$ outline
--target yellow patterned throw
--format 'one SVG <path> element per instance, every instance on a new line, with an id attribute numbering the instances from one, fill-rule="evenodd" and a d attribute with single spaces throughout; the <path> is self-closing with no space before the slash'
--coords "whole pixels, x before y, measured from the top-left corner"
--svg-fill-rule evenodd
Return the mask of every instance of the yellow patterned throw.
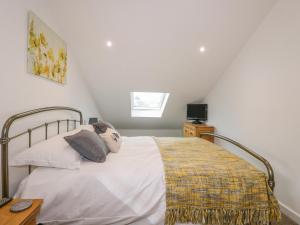
<path id="1" fill-rule="evenodd" d="M 247 162 L 219 146 L 199 138 L 155 138 L 160 149 L 165 171 L 166 193 L 166 202 L 167 206 L 165 218 L 165 225 L 173 225 L 176 223 L 185 223 L 217 225 L 268 225 L 272 220 L 280 221 L 280 212 L 278 203 L 267 184 L 267 179 L 266 175 Z"/>

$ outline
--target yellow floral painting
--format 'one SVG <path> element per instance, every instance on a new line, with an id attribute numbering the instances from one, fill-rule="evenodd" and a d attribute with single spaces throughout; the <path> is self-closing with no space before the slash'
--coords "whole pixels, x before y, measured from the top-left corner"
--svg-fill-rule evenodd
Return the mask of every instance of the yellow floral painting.
<path id="1" fill-rule="evenodd" d="M 65 42 L 50 28 L 40 19 L 31 11 L 28 14 L 28 38 L 27 61 L 27 70 L 28 72 L 37 76 L 46 78 L 64 85 L 66 81 L 67 67 L 67 48 Z"/>

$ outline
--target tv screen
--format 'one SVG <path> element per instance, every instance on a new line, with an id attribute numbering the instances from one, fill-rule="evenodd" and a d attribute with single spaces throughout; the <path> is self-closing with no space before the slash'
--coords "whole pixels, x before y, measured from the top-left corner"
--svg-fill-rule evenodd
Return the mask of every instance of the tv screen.
<path id="1" fill-rule="evenodd" d="M 208 105 L 206 104 L 188 104 L 187 107 L 187 119 L 190 120 L 194 120 L 207 121 L 207 111 Z"/>

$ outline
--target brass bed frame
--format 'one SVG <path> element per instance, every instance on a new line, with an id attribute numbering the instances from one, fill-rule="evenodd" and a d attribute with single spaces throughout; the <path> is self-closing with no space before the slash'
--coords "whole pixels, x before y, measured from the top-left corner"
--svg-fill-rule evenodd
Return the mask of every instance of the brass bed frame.
<path id="1" fill-rule="evenodd" d="M 70 123 L 74 123 L 73 127 L 75 130 L 77 123 L 83 124 L 83 117 L 81 111 L 73 108 L 60 106 L 56 106 L 54 107 L 49 107 L 36 109 L 16 114 L 8 118 L 2 127 L 2 131 L 0 141 L 1 145 L 2 175 L 2 197 L 9 197 L 9 176 L 8 153 L 8 148 L 9 142 L 21 136 L 28 134 L 28 147 L 31 147 L 32 139 L 32 132 L 41 128 L 45 127 L 45 140 L 49 139 L 48 138 L 48 126 L 52 124 L 57 124 L 57 134 L 60 134 L 60 126 L 61 122 L 67 122 L 67 132 L 70 128 Z M 79 114 L 79 120 L 73 119 L 53 120 L 55 121 L 46 122 L 34 127 L 28 129 L 13 136 L 9 136 L 9 131 L 13 123 L 17 120 L 37 114 L 45 112 L 49 112 L 52 111 L 67 111 L 74 112 Z M 29 165 L 29 173 L 31 172 L 31 168 Z"/>
<path id="2" fill-rule="evenodd" d="M 8 153 L 8 148 L 9 142 L 21 136 L 28 134 L 28 146 L 31 147 L 32 139 L 32 131 L 45 127 L 45 141 L 48 137 L 48 125 L 57 123 L 57 134 L 60 134 L 60 122 L 67 122 L 67 131 L 69 131 L 69 126 L 70 122 L 74 122 L 74 130 L 76 127 L 76 123 L 78 122 L 83 125 L 83 117 L 81 111 L 73 108 L 67 107 L 57 106 L 55 107 L 49 107 L 36 109 L 16 114 L 8 118 L 4 124 L 2 130 L 0 141 L 1 145 L 2 161 L 2 197 L 9 197 L 9 176 Z M 63 111 L 61 110 L 74 112 L 79 114 L 79 120 L 72 119 L 56 120 L 55 121 L 42 123 L 42 124 L 26 130 L 13 136 L 9 136 L 9 131 L 12 124 L 17 120 L 37 114 L 45 112 L 54 111 Z M 199 136 L 201 137 L 205 135 L 213 136 L 220 139 L 228 142 L 238 147 L 255 158 L 259 161 L 262 162 L 267 169 L 268 177 L 268 184 L 273 192 L 275 186 L 274 173 L 272 168 L 269 162 L 264 158 L 255 152 L 235 141 L 226 137 L 220 135 L 208 133 L 203 133 Z M 29 173 L 31 172 L 31 168 L 29 165 Z"/>

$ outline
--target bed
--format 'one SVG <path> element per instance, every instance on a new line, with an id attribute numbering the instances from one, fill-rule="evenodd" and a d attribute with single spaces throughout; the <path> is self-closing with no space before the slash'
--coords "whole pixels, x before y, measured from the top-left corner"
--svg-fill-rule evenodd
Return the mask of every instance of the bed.
<path id="1" fill-rule="evenodd" d="M 280 216 L 277 202 L 273 195 L 273 190 L 275 185 L 273 171 L 268 161 L 249 149 L 232 140 L 221 136 L 215 136 L 236 145 L 262 162 L 267 168 L 268 176 L 257 170 L 249 164 L 228 153 L 218 146 L 197 138 L 182 138 L 124 137 L 120 152 L 116 154 L 109 154 L 105 163 L 96 163 L 83 160 L 79 169 L 73 170 L 56 168 L 38 167 L 22 180 L 14 197 L 25 198 L 43 198 L 44 202 L 38 222 L 45 224 L 100 225 L 113 224 L 155 225 L 187 223 L 200 224 L 268 224 L 274 219 L 278 220 Z M 45 127 L 45 139 L 47 139 L 47 126 L 52 123 L 57 123 L 59 135 L 61 122 L 66 122 L 68 131 L 70 122 L 83 124 L 83 117 L 79 110 L 66 107 L 50 107 L 25 112 L 10 117 L 4 125 L 1 138 L 2 152 L 2 189 L 4 198 L 9 195 L 9 186 L 8 143 L 22 135 L 29 135 L 29 146 L 31 146 L 31 132 Z M 79 114 L 79 120 L 73 119 L 59 120 L 45 123 L 13 136 L 9 137 L 9 129 L 15 120 L 50 111 L 58 110 L 67 110 Z M 175 210 L 177 204 L 182 203 L 192 205 L 195 198 L 194 194 L 186 197 L 186 193 L 194 192 L 202 196 L 195 204 L 200 207 L 205 205 L 205 210 L 191 209 Z M 219 189 L 220 183 L 225 182 L 223 178 L 229 170 L 220 170 L 226 166 L 226 161 L 233 165 L 237 163 L 239 167 L 234 168 L 227 189 Z M 240 204 L 247 205 L 247 209 L 238 214 L 234 211 L 225 211 L 236 207 Z M 264 203 L 265 211 L 259 210 L 251 211 L 261 199 L 267 199 Z M 224 153 L 224 157 L 217 160 L 207 168 L 208 163 Z M 232 191 L 243 197 L 233 201 L 231 200 L 238 195 L 230 195 Z M 222 172 L 219 179 L 214 179 L 218 177 L 216 171 Z M 259 181 L 254 177 L 260 177 L 264 181 Z M 185 186 L 188 182 L 193 182 L 190 186 Z M 254 173 L 252 177 L 246 174 Z M 217 209 L 215 205 L 219 205 L 223 204 Z M 211 167 L 216 167 L 212 172 Z M 271 209 L 268 204 L 273 204 Z M 215 152 L 214 156 L 209 152 Z M 233 186 L 233 182 L 239 184 Z M 250 194 L 245 190 L 251 190 Z M 242 168 L 237 172 L 237 168 Z M 206 175 L 210 172 L 214 174 Z M 241 179 L 244 183 L 239 183 Z M 260 189 L 256 186 L 261 185 Z"/>

